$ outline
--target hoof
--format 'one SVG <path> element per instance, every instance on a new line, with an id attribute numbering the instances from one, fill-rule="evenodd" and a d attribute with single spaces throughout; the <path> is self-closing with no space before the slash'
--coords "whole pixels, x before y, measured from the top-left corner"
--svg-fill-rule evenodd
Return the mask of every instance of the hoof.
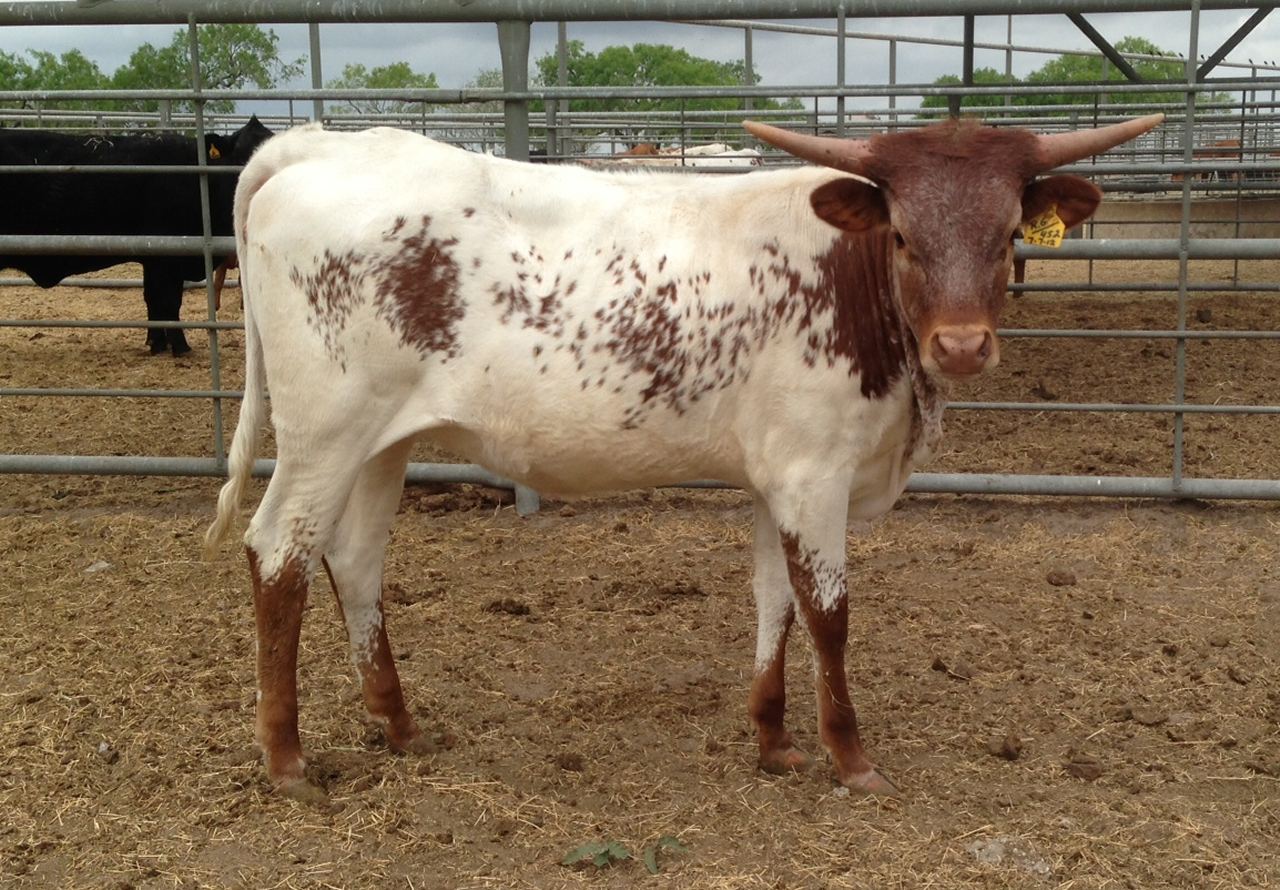
<path id="1" fill-rule="evenodd" d="M 411 755 L 428 755 L 438 753 L 439 748 L 428 734 L 420 732 L 406 741 L 397 741 L 388 737 L 387 742 L 392 751 L 398 754 Z"/>
<path id="2" fill-rule="evenodd" d="M 331 804 L 330 798 L 323 789 L 303 778 L 292 778 L 274 784 L 276 792 L 301 804 L 318 808 L 329 808 Z"/>
<path id="3" fill-rule="evenodd" d="M 762 771 L 775 775 L 783 775 L 788 773 L 807 770 L 813 763 L 812 758 L 802 750 L 792 746 L 760 754 L 759 766 Z"/>
<path id="4" fill-rule="evenodd" d="M 843 785 L 852 791 L 878 797 L 893 798 L 899 798 L 901 794 L 894 784 L 879 773 L 876 769 L 872 768 L 864 772 L 853 775 L 842 781 Z"/>

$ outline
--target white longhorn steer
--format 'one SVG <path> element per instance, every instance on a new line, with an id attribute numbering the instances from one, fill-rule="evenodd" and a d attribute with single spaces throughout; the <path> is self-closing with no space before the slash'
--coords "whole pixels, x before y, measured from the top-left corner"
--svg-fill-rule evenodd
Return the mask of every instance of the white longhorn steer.
<path id="1" fill-rule="evenodd" d="M 1012 263 L 1014 229 L 1052 209 L 1069 228 L 1093 213 L 1101 192 L 1080 177 L 1037 175 L 1129 140 L 1159 123 L 1159 114 L 1095 130 L 1045 136 L 962 121 L 855 141 L 807 136 L 749 123 L 752 134 L 817 165 L 731 177 L 537 167 L 464 151 L 391 128 L 343 135 L 308 126 L 279 135 L 257 151 L 239 179 L 234 214 L 246 323 L 246 393 L 209 545 L 224 537 L 251 471 L 269 388 L 279 463 L 245 537 L 255 598 L 258 694 L 256 732 L 269 777 L 283 793 L 320 800 L 325 793 L 307 781 L 297 727 L 296 658 L 304 600 L 314 571 L 324 563 L 337 592 L 368 709 L 395 750 L 416 750 L 423 742 L 405 704 L 387 639 L 380 599 L 385 547 L 413 441 L 424 438 L 540 491 L 569 495 L 714 477 L 747 489 L 755 499 L 754 591 L 759 620 L 754 678 L 749 700 L 762 769 L 780 771 L 807 763 L 784 726 L 783 647 L 796 612 L 816 643 L 820 734 L 842 784 L 879 795 L 895 793 L 864 753 L 846 683 L 846 517 L 874 517 L 888 510 L 939 436 L 943 378 L 966 378 L 996 364 L 996 327 Z"/>

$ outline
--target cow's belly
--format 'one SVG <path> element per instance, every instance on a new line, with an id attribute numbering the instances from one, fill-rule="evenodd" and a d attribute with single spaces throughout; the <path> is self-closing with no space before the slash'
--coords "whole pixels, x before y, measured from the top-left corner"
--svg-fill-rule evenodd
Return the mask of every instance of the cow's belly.
<path id="1" fill-rule="evenodd" d="M 710 476 L 739 474 L 715 472 L 729 465 L 718 450 L 689 436 L 673 436 L 657 430 L 612 430 L 607 433 L 578 427 L 557 427 L 555 417 L 537 417 L 524 413 L 522 423 L 512 416 L 509 423 L 502 420 L 454 422 L 426 431 L 425 437 L 464 459 L 548 495 L 575 496 L 676 483 Z"/>

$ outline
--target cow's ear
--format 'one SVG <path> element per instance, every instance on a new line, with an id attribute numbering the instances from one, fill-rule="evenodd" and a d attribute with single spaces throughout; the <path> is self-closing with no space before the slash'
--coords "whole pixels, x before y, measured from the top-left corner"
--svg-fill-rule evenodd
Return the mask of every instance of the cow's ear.
<path id="1" fill-rule="evenodd" d="M 863 231 L 888 222 L 889 215 L 883 192 L 874 185 L 855 178 L 843 177 L 822 185 L 811 193 L 810 202 L 817 216 L 835 227 L 852 232 Z"/>
<path id="2" fill-rule="evenodd" d="M 1024 190 L 1022 201 L 1022 216 L 1025 223 L 1031 221 L 1052 207 L 1056 207 L 1057 214 L 1068 229 L 1075 227 L 1092 215 L 1101 201 L 1102 192 L 1096 185 L 1085 179 L 1070 175 L 1056 175 L 1037 180 Z"/>

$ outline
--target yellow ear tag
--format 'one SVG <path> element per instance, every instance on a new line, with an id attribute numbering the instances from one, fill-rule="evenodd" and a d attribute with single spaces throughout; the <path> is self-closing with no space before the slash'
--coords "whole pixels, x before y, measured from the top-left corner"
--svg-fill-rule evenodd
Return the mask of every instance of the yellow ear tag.
<path id="1" fill-rule="evenodd" d="M 210 146 L 208 152 L 210 159 L 216 160 L 221 157 L 221 153 L 216 146 Z"/>
<path id="2" fill-rule="evenodd" d="M 1057 248 L 1061 246 L 1066 232 L 1066 225 L 1056 213 L 1055 204 L 1023 226 L 1023 240 L 1025 244 L 1044 247 Z"/>

